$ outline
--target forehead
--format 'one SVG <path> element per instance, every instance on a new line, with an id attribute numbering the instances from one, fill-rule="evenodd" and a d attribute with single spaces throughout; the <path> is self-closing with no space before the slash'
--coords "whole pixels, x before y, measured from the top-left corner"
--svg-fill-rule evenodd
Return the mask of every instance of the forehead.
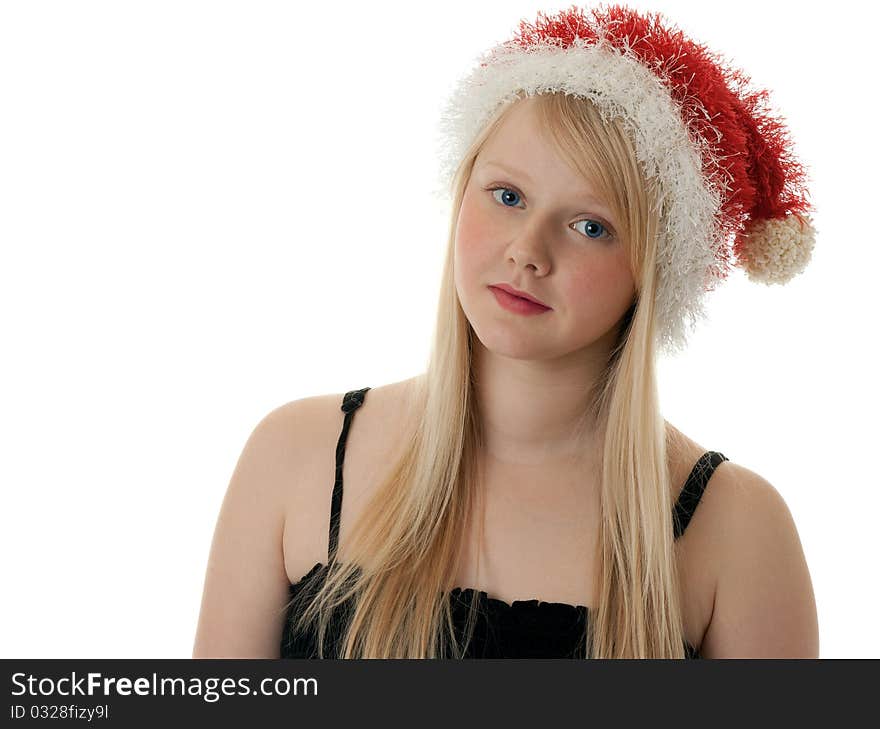
<path id="1" fill-rule="evenodd" d="M 555 198 L 561 194 L 575 202 L 603 204 L 602 187 L 562 156 L 546 130 L 542 129 L 532 99 L 526 99 L 516 104 L 484 144 L 475 161 L 474 170 L 484 170 L 503 175 L 521 184 L 530 186 L 534 193 L 550 190 Z M 587 169 L 591 166 L 588 160 Z"/>

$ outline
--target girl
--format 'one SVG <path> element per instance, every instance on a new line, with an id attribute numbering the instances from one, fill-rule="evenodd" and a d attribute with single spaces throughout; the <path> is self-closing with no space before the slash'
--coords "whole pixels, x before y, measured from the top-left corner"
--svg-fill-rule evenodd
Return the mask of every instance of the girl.
<path id="1" fill-rule="evenodd" d="M 818 657 L 818 627 L 811 581 L 790 511 L 775 488 L 757 474 L 696 443 L 663 419 L 658 406 L 655 356 L 683 349 L 688 329 L 703 315 L 702 297 L 737 264 L 756 282 L 784 284 L 808 264 L 815 237 L 801 166 L 793 159 L 783 125 L 765 109 L 766 92 L 749 90 L 747 78 L 656 16 L 613 6 L 587 11 L 575 7 L 521 26 L 517 36 L 492 50 L 456 89 L 443 115 L 443 180 L 452 200 L 448 247 L 431 355 L 424 374 L 403 382 L 296 401 L 274 410 L 256 427 L 241 456 L 222 507 L 213 543 L 193 655 L 249 657 L 639 657 Z"/>

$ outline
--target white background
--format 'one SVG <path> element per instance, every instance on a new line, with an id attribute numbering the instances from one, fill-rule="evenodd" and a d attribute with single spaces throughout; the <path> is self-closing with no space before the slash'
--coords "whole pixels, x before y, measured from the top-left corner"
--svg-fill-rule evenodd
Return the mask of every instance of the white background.
<path id="1" fill-rule="evenodd" d="M 390 383 L 423 372 L 434 318 L 447 219 L 431 192 L 436 173 L 435 126 L 444 97 L 481 51 L 513 34 L 519 21 L 568 4 L 497 1 L 451 3 L 334 2 L 327 11 L 299 2 L 6 2 L 0 5 L 0 323 L 0 455 L 3 591 L 0 651 L 3 657 L 190 657 L 214 519 L 248 433 L 268 411 L 293 399 Z M 661 361 L 663 415 L 692 438 L 766 477 L 783 495 L 796 521 L 815 587 L 823 658 L 880 656 L 876 627 L 878 537 L 876 304 L 878 255 L 874 24 L 858 22 L 857 4 L 836 3 L 834 13 L 808 3 L 740 2 L 721 12 L 711 3 L 669 1 L 631 6 L 664 12 L 687 33 L 728 57 L 774 94 L 810 175 L 818 240 L 810 268 L 785 288 L 751 284 L 739 270 L 706 301 L 710 318 L 695 334 L 685 355 Z"/>

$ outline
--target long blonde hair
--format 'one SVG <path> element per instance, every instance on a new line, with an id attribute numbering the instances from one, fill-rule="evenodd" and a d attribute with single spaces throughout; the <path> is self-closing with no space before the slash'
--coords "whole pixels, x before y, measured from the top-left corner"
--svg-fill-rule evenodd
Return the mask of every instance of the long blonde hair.
<path id="1" fill-rule="evenodd" d="M 418 415 L 411 442 L 351 528 L 347 563 L 332 560 L 322 585 L 306 591 L 293 627 L 296 632 L 315 627 L 320 657 L 359 658 L 461 658 L 472 635 L 478 603 L 472 600 L 461 646 L 456 641 L 448 596 L 466 538 L 466 525 L 479 495 L 478 455 L 483 441 L 476 405 L 472 367 L 474 334 L 456 295 L 453 268 L 456 220 L 477 154 L 523 94 L 498 109 L 463 158 L 452 181 L 452 209 L 434 335 L 426 369 L 415 400 Z M 667 431 L 660 412 L 656 380 L 653 309 L 658 218 L 656 187 L 643 174 L 619 119 L 604 120 L 590 100 L 563 94 L 534 95 L 541 123 L 558 152 L 600 190 L 619 223 L 618 235 L 626 242 L 636 288 L 633 304 L 623 317 L 604 371 L 589 395 L 590 408 L 582 418 L 600 423 L 601 503 L 597 605 L 590 610 L 583 642 L 584 655 L 596 658 L 684 658 L 683 631 L 672 519 L 675 499 L 667 463 Z M 324 638 L 328 625 L 344 616 L 342 623 L 334 622 L 336 655 L 324 656 Z"/>

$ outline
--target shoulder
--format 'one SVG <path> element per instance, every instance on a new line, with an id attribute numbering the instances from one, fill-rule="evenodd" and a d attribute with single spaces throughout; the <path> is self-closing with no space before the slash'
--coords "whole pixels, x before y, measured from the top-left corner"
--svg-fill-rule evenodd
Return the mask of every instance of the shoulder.
<path id="1" fill-rule="evenodd" d="M 344 393 L 333 393 L 305 397 L 282 404 L 265 414 L 255 428 L 254 433 L 266 439 L 278 438 L 283 442 L 293 445 L 300 443 L 317 430 L 319 426 L 328 424 L 333 414 L 338 412 L 341 419 L 341 407 Z"/>
<path id="2" fill-rule="evenodd" d="M 239 456 L 221 505 L 211 546 L 193 656 L 277 657 L 278 638 L 282 628 L 283 615 L 277 608 L 287 600 L 289 582 L 284 550 L 286 504 L 292 501 L 309 502 L 310 487 L 302 477 L 302 465 L 305 461 L 310 437 L 309 425 L 323 412 L 320 399 L 307 398 L 277 407 L 262 417 L 252 429 Z"/>
<path id="3" fill-rule="evenodd" d="M 334 450 L 344 418 L 342 406 L 346 391 L 308 396 L 287 402 L 266 413 L 255 427 L 250 437 L 255 446 L 265 449 L 275 462 L 281 464 L 292 458 L 301 464 L 306 456 L 321 450 Z M 358 411 L 376 410 L 374 402 L 380 399 L 385 388 L 376 388 L 376 394 L 371 390 L 363 405 L 359 406 Z M 367 401 L 372 406 L 367 408 Z"/>
<path id="4" fill-rule="evenodd" d="M 291 507 L 299 509 L 308 507 L 314 500 L 311 485 L 313 481 L 310 476 L 316 454 L 327 448 L 326 441 L 332 429 L 342 422 L 341 405 L 344 393 L 333 393 L 305 397 L 284 403 L 263 414 L 252 428 L 237 463 L 235 483 L 250 490 L 250 501 L 275 505 L 286 517 Z"/>
<path id="5" fill-rule="evenodd" d="M 252 432 L 248 442 L 249 449 L 259 451 L 267 465 L 276 464 L 280 469 L 294 461 L 300 466 L 298 473 L 314 456 L 318 459 L 324 474 L 328 456 L 333 458 L 345 416 L 342 407 L 346 393 L 360 388 L 345 391 L 308 396 L 282 404 L 264 415 Z M 365 449 L 369 452 L 384 443 L 383 436 L 392 431 L 388 426 L 403 420 L 404 412 L 411 412 L 409 405 L 414 379 L 369 388 L 361 404 L 356 410 L 354 421 L 357 425 L 358 438 L 348 438 L 346 444 L 348 461 L 348 449 Z"/>
<path id="6" fill-rule="evenodd" d="M 284 517 L 284 542 L 288 573 L 295 578 L 327 555 L 327 533 L 339 444 L 346 415 L 342 409 L 345 393 L 366 387 L 358 386 L 344 391 L 311 396 L 287 403 L 270 412 L 265 419 L 267 457 L 278 474 L 278 492 Z M 403 415 L 411 412 L 409 395 L 413 381 L 405 381 L 371 387 L 353 414 L 344 449 L 345 485 L 341 519 L 340 547 L 371 485 L 381 480 L 382 471 L 393 459 L 400 448 L 408 442 L 402 430 L 402 423 L 411 420 Z"/>
<path id="7" fill-rule="evenodd" d="M 342 406 L 346 393 L 364 388 L 359 387 L 344 391 L 310 396 L 288 402 L 269 412 L 258 426 L 262 431 L 277 432 L 282 435 L 294 433 L 305 439 L 312 434 L 324 441 L 329 430 L 338 430 L 344 418 Z M 400 415 L 404 409 L 409 410 L 418 377 L 377 386 L 365 386 L 368 390 L 361 405 L 357 409 L 359 419 L 382 419 Z"/>
<path id="8" fill-rule="evenodd" d="M 718 468 L 704 494 L 701 508 L 705 531 L 712 536 L 706 541 L 715 569 L 715 593 L 712 614 L 701 648 L 702 655 L 708 658 L 729 657 L 818 657 L 818 629 L 815 600 L 810 576 L 794 519 L 782 495 L 766 478 L 742 465 L 727 460 Z"/>

